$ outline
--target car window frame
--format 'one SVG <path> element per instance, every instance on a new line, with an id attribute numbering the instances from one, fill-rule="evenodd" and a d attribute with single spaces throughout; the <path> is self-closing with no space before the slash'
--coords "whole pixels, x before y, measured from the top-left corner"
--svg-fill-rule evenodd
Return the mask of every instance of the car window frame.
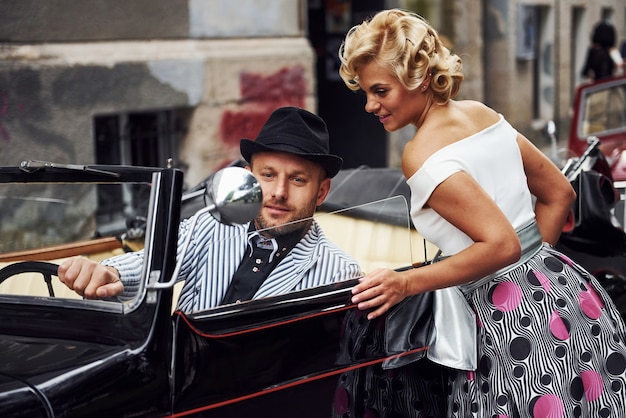
<path id="1" fill-rule="evenodd" d="M 148 206 L 146 228 L 143 251 L 145 255 L 137 293 L 127 300 L 76 299 L 59 297 L 6 294 L 0 294 L 0 303 L 23 305 L 36 305 L 44 307 L 80 310 L 90 310 L 123 315 L 134 312 L 145 302 L 152 303 L 156 302 L 155 294 L 149 294 L 147 284 L 151 274 L 149 267 L 155 262 L 154 257 L 156 218 L 163 209 L 159 207 L 162 199 L 163 173 L 165 169 L 161 168 L 118 166 L 91 166 L 103 173 L 117 173 L 120 177 L 111 177 L 105 174 L 85 172 L 78 173 L 54 167 L 48 167 L 44 170 L 28 173 L 19 170 L 15 167 L 0 167 L 0 184 L 20 183 L 53 184 L 90 184 L 94 186 L 101 184 L 121 183 L 132 184 L 143 184 L 149 187 L 150 194 Z M 158 273 L 152 272 L 152 277 L 160 277 Z"/>

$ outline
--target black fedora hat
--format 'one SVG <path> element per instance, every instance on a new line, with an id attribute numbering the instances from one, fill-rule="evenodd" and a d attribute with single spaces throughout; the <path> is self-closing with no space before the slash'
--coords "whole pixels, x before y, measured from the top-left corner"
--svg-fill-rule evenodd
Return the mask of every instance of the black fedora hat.
<path id="1" fill-rule="evenodd" d="M 334 177 L 341 168 L 343 161 L 341 157 L 329 153 L 329 135 L 325 122 L 318 116 L 301 108 L 293 107 L 282 107 L 272 113 L 260 131 L 256 140 L 242 139 L 240 143 L 241 156 L 250 164 L 252 155 L 257 152 L 278 151 L 290 153 L 319 164 L 325 169 L 328 177 Z"/>

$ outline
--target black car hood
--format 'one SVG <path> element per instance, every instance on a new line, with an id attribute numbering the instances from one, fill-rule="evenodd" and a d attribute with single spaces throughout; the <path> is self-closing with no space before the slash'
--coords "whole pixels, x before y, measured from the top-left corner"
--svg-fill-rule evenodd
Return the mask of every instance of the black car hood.
<path id="1" fill-rule="evenodd" d="M 109 358 L 126 347 L 114 347 L 102 344 L 43 338 L 30 338 L 10 336 L 0 336 L 0 357 L 2 361 L 0 365 L 0 373 L 27 381 L 50 378 L 77 369 L 87 366 L 105 358 Z"/>
<path id="2" fill-rule="evenodd" d="M 21 416 L 48 416 L 51 408 L 49 399 L 53 394 L 47 393 L 49 388 L 56 388 L 71 385 L 85 375 L 120 356 L 127 351 L 128 347 L 107 345 L 92 343 L 42 338 L 31 338 L 0 335 L 0 409 L 4 413 L 8 410 L 13 410 Z M 24 415 L 25 410 L 30 412 Z"/>
<path id="3" fill-rule="evenodd" d="M 35 388 L 33 388 L 26 383 L 14 378 L 0 374 L 0 405 L 2 405 L 2 412 L 3 416 L 27 416 L 36 417 L 40 416 L 44 417 L 53 415 L 48 403 Z"/>

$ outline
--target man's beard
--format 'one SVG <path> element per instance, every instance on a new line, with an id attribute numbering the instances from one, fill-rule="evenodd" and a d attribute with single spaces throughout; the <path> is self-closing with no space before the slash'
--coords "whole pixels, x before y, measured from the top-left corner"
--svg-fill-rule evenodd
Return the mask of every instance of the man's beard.
<path id="1" fill-rule="evenodd" d="M 278 226 L 272 226 L 273 221 L 264 217 L 262 209 L 261 211 L 254 220 L 257 230 L 262 231 L 262 234 L 271 237 L 276 237 L 291 234 L 297 231 L 303 231 L 302 236 L 306 232 L 312 223 L 312 217 L 315 211 L 315 206 L 306 208 L 294 213 L 292 220 Z"/>

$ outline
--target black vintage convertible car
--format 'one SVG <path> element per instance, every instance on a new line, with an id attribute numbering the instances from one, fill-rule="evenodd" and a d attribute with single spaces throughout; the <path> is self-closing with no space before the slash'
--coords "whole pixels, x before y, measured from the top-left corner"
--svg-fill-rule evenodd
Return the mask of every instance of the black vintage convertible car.
<path id="1" fill-rule="evenodd" d="M 194 198 L 184 198 L 182 172 L 172 168 L 67 165 L 25 160 L 19 167 L 0 167 L 0 406 L 3 417 L 169 416 L 240 417 L 320 417 L 330 415 L 337 382 L 342 373 L 426 350 L 418 344 L 412 352 L 384 352 L 344 362 L 338 360 L 344 318 L 351 309 L 350 290 L 357 278 L 312 289 L 190 313 L 177 311 L 176 256 L 178 225 L 186 200 L 206 199 L 208 207 L 195 216 L 217 216 L 230 223 L 242 222 L 254 207 L 253 182 L 224 174 L 216 177 Z M 375 202 L 361 202 L 350 210 L 342 205 L 339 193 L 315 216 L 331 239 L 355 256 L 366 271 L 376 266 L 399 268 L 415 266 L 434 253 L 411 228 L 403 195 L 392 190 L 389 197 Z M 131 250 L 135 236 L 107 236 L 107 231 L 118 231 L 120 225 L 128 225 L 140 219 L 144 226 L 138 245 L 145 253 L 141 285 L 135 296 L 127 300 L 84 300 L 61 284 L 56 276 L 57 264 L 70 255 L 80 254 L 99 259 Z"/>

